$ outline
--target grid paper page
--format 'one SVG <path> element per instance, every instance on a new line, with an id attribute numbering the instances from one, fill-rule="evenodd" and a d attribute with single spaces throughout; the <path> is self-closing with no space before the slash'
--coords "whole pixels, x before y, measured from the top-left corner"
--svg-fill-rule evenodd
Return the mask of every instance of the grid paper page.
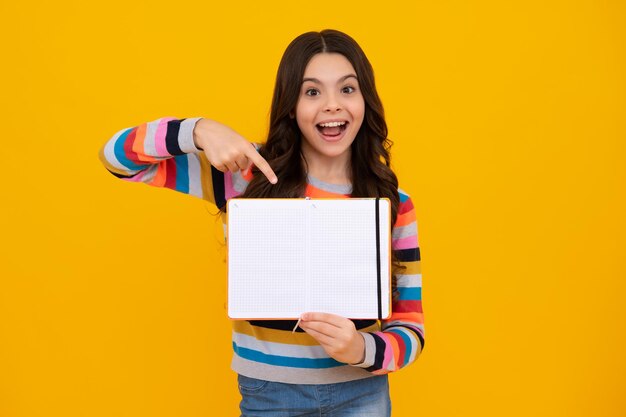
<path id="1" fill-rule="evenodd" d="M 230 318 L 296 318 L 305 311 L 323 311 L 351 318 L 377 318 L 377 290 L 375 230 L 375 201 L 371 199 L 231 199 L 228 209 L 229 279 L 228 306 Z M 383 317 L 389 314 L 389 201 L 380 199 L 380 223 Z"/>
<path id="2" fill-rule="evenodd" d="M 377 288 L 375 201 L 371 200 L 352 199 L 349 204 L 337 204 L 333 201 L 323 200 L 314 203 L 317 209 L 312 210 L 313 217 L 312 228 L 317 232 L 312 235 L 312 246 L 316 249 L 312 252 L 313 279 L 320 288 L 330 288 L 330 291 L 311 292 L 311 311 L 322 311 L 352 318 L 372 318 L 377 316 L 378 307 Z M 382 207 L 387 201 L 378 202 Z"/>

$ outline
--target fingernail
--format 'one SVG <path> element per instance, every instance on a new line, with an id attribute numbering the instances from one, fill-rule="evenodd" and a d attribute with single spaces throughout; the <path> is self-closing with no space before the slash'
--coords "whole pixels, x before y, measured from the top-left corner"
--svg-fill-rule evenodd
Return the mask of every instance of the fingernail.
<path id="1" fill-rule="evenodd" d="M 301 317 L 302 320 L 308 320 L 308 315 L 306 314 L 302 314 Z"/>
<path id="2" fill-rule="evenodd" d="M 276 184 L 278 180 L 275 176 L 271 181 L 272 184 Z"/>

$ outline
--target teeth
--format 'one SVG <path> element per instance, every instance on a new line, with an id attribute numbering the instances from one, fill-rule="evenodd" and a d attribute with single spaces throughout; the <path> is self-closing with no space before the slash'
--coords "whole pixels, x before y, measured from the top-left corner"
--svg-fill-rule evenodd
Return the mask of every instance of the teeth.
<path id="1" fill-rule="evenodd" d="M 341 126 L 345 125 L 346 122 L 331 122 L 327 123 L 320 123 L 319 126 L 324 127 L 334 127 Z"/>

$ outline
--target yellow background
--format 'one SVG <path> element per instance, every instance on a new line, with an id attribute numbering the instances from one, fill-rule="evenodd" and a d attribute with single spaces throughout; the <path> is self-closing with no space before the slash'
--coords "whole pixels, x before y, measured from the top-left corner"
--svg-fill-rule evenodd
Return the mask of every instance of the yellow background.
<path id="1" fill-rule="evenodd" d="M 621 416 L 626 414 L 625 304 L 626 162 L 626 15 L 623 1 L 534 1 L 300 2 L 121 1 L 0 2 L 2 109 L 2 196 L 0 277 L 0 416 L 236 416 L 239 397 L 230 364 L 230 328 L 224 307 L 226 291 L 221 226 L 212 206 L 185 195 L 117 180 L 100 166 L 96 152 L 116 131 L 164 116 L 213 118 L 231 126 L 251 140 L 264 139 L 276 67 L 284 48 L 298 33 L 330 27 L 345 31 L 360 43 L 374 66 L 394 145 L 393 167 L 416 205 L 423 261 L 427 347 L 415 364 L 391 376 L 394 416 Z"/>

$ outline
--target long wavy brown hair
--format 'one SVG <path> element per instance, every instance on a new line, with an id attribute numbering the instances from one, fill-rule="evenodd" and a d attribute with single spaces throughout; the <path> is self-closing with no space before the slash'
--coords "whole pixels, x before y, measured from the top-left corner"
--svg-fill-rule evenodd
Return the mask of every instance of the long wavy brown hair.
<path id="1" fill-rule="evenodd" d="M 271 107 L 269 130 L 267 140 L 258 151 L 267 161 L 280 180 L 274 186 L 255 166 L 253 170 L 254 176 L 241 197 L 246 198 L 303 198 L 307 182 L 307 165 L 301 150 L 302 137 L 296 119 L 291 116 L 295 111 L 306 66 L 314 55 L 321 53 L 338 53 L 347 58 L 355 70 L 365 104 L 364 120 L 351 147 L 351 174 L 352 190 L 351 197 L 373 197 L 390 198 L 392 214 L 391 227 L 395 224 L 399 204 L 398 179 L 390 167 L 390 149 L 393 143 L 387 138 L 388 132 L 382 104 L 376 89 L 373 69 L 365 54 L 355 40 L 346 34 L 336 30 L 327 29 L 320 32 L 307 32 L 297 37 L 288 45 L 279 64 Z M 394 272 L 393 286 L 395 295 L 395 273 L 402 268 L 394 256 L 393 262 Z"/>

